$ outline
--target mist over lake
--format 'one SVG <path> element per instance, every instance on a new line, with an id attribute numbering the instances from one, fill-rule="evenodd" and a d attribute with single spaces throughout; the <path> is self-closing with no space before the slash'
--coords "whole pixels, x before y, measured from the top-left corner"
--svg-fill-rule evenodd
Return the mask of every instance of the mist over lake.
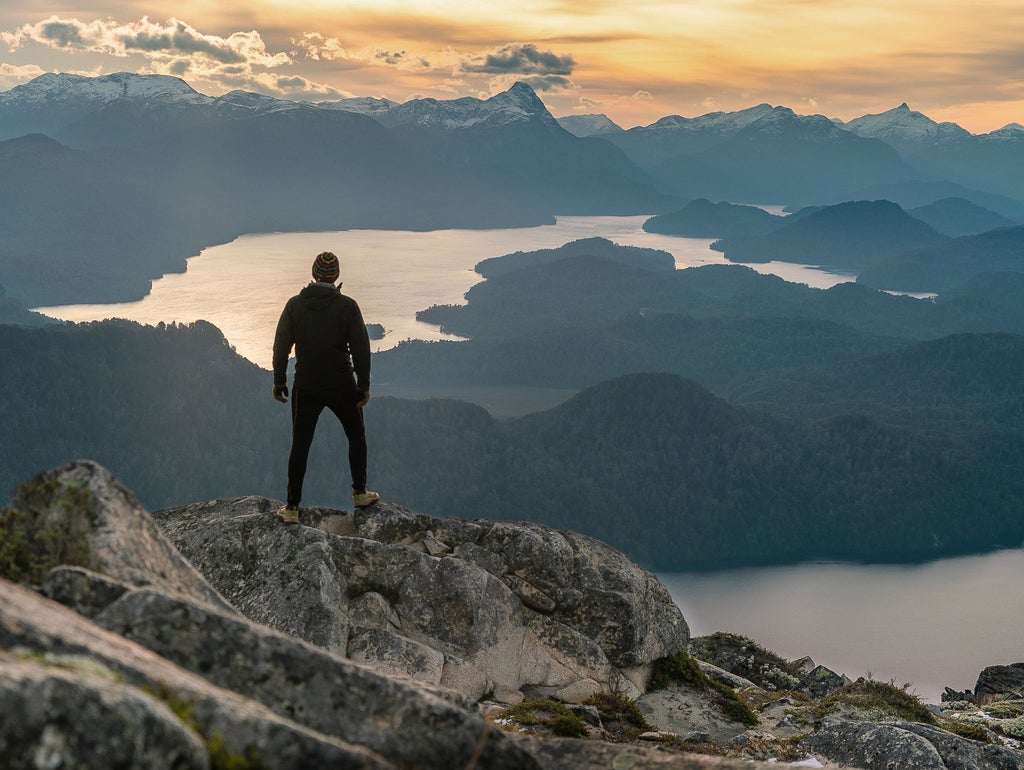
<path id="1" fill-rule="evenodd" d="M 416 312 L 435 304 L 461 304 L 466 291 L 482 279 L 472 269 L 480 260 L 513 252 L 556 247 L 577 239 L 601 236 L 621 244 L 663 249 L 674 255 L 677 268 L 728 263 L 721 253 L 710 250 L 711 239 L 682 238 L 648 233 L 641 228 L 647 216 L 560 216 L 555 225 L 516 229 L 411 231 L 371 230 L 246 235 L 226 244 L 209 247 L 188 261 L 186 272 L 166 275 L 154 282 L 151 293 L 138 302 L 37 308 L 52 317 L 76 322 L 123 318 L 149 324 L 206 320 L 220 328 L 239 354 L 269 369 L 273 332 L 285 301 L 307 283 L 313 257 L 322 250 L 334 251 L 341 260 L 342 291 L 358 300 L 366 322 L 383 324 L 386 337 L 374 343 L 374 351 L 390 348 L 407 339 L 434 340 L 448 338 L 435 326 L 415 320 Z M 752 265 L 756 270 L 822 289 L 854 277 L 781 262 Z"/>

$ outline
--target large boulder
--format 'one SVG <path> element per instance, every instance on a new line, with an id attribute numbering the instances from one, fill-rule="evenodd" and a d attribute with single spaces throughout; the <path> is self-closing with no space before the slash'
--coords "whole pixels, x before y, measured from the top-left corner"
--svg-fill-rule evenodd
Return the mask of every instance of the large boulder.
<path id="1" fill-rule="evenodd" d="M 174 543 L 220 593 L 249 618 L 393 673 L 402 673 L 404 658 L 413 660 L 404 673 L 422 681 L 457 689 L 470 697 L 523 691 L 541 695 L 580 692 L 580 682 L 596 689 L 616 689 L 638 696 L 646 684 L 646 666 L 687 646 L 689 628 L 661 582 L 610 547 L 588 537 L 535 524 L 444 519 L 415 514 L 393 504 L 379 503 L 358 516 L 322 508 L 303 509 L 301 526 L 283 527 L 273 515 L 280 503 L 259 497 L 211 501 L 157 512 L 154 516 Z"/>
<path id="2" fill-rule="evenodd" d="M 91 763 L 90 757 L 113 757 L 105 752 L 140 752 L 131 755 L 148 757 L 162 749 L 182 758 L 183 767 L 193 766 L 195 742 L 205 745 L 208 755 L 232 758 L 259 757 L 264 766 L 300 770 L 312 767 L 387 768 L 396 767 L 372 752 L 316 731 L 277 714 L 258 702 L 221 687 L 172 663 L 144 647 L 108 631 L 75 612 L 20 585 L 0 579 L 0 700 L 13 708 L 2 710 L 5 715 L 18 714 L 18 719 L 3 720 L 4 762 L 25 762 L 8 766 L 41 767 L 151 766 L 146 764 Z M 110 734 L 114 725 L 129 731 L 125 737 L 134 743 L 128 748 Z M 55 763 L 60 757 L 65 764 L 38 764 L 40 756 Z M 13 707 L 25 702 L 26 712 Z M 173 710 L 178 725 L 167 715 Z"/>
<path id="3" fill-rule="evenodd" d="M 199 737 L 187 728 L 168 706 L 132 687 L 98 677 L 27 660 L 0 658 L 0 712 L 6 716 L 0 723 L 0 754 L 6 769 L 59 768 L 131 767 L 173 770 L 206 770 L 209 766 L 209 757 Z"/>
<path id="4" fill-rule="evenodd" d="M 826 758 L 841 765 L 868 770 L 950 770 L 1024 770 L 1024 753 L 1003 747 L 985 744 L 963 738 L 936 727 L 911 722 L 878 723 L 834 720 L 826 722 L 802 742 L 803 746 L 817 756 Z"/>
<path id="5" fill-rule="evenodd" d="M 93 461 L 77 461 L 43 473 L 20 486 L 11 506 L 30 519 L 37 531 L 43 534 L 38 545 L 49 552 L 39 556 L 55 561 L 54 565 L 73 564 L 103 575 L 109 580 L 129 586 L 157 586 L 230 611 L 231 607 L 203 578 L 170 542 L 132 493 L 106 469 Z"/>
<path id="6" fill-rule="evenodd" d="M 513 770 L 534 765 L 503 733 L 492 729 L 468 702 L 447 693 L 437 694 L 379 674 L 302 641 L 237 616 L 152 589 L 138 589 L 124 595 L 96 618 L 96 623 L 135 642 L 186 669 L 200 674 L 213 684 L 263 704 L 278 715 L 345 742 L 367 747 L 401 767 L 465 767 L 474 755 L 480 768 Z"/>

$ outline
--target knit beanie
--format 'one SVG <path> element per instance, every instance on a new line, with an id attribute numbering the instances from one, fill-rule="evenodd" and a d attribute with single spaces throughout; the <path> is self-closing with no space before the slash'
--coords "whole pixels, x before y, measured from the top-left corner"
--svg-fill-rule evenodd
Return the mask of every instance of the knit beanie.
<path id="1" fill-rule="evenodd" d="M 312 268 L 312 275 L 317 281 L 332 282 L 336 281 L 340 273 L 339 263 L 337 258 L 332 252 L 321 252 L 315 259 Z"/>

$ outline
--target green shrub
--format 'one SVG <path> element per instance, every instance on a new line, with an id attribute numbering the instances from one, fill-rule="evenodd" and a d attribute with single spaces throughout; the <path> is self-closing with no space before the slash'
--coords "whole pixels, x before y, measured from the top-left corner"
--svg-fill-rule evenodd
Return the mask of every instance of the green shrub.
<path id="1" fill-rule="evenodd" d="M 941 721 L 939 726 L 948 731 L 960 736 L 968 739 L 985 743 L 992 743 L 990 732 L 984 725 L 977 722 L 958 719 L 946 719 Z"/>
<path id="2" fill-rule="evenodd" d="M 648 686 L 649 690 L 663 689 L 671 684 L 683 684 L 709 693 L 724 715 L 731 720 L 750 726 L 759 724 L 759 719 L 750 706 L 735 690 L 720 682 L 710 679 L 701 669 L 697 661 L 681 650 L 672 656 L 655 661 L 652 668 L 652 674 Z"/>
<path id="3" fill-rule="evenodd" d="M 820 718 L 844 705 L 909 721 L 935 725 L 937 721 L 936 717 L 921 701 L 918 697 L 908 692 L 910 685 L 897 686 L 893 682 L 885 683 L 870 679 L 861 679 L 836 691 L 820 701 L 816 713 Z"/>
<path id="4" fill-rule="evenodd" d="M 1010 702 L 997 702 L 984 706 L 982 709 L 985 713 L 994 718 L 999 719 L 1013 719 L 1024 716 L 1024 707 L 1018 703 Z"/>
<path id="5" fill-rule="evenodd" d="M 646 719 L 635 701 L 621 694 L 601 692 L 594 695 L 585 701 L 585 705 L 596 706 L 605 729 L 612 741 L 633 741 L 643 732 L 649 732 L 655 729 Z"/>
<path id="6" fill-rule="evenodd" d="M 663 689 L 672 684 L 683 684 L 702 689 L 709 679 L 700 668 L 696 660 L 690 656 L 685 651 L 681 650 L 672 656 L 656 660 L 653 664 L 651 677 L 648 683 L 648 690 L 654 690 Z"/>
<path id="7" fill-rule="evenodd" d="M 94 499 L 91 492 L 56 477 L 46 478 L 41 476 L 20 486 L 12 506 L 0 509 L 0 576 L 15 582 L 39 586 L 49 570 L 62 564 L 92 568 L 93 559 L 88 543 Z"/>
<path id="8" fill-rule="evenodd" d="M 1020 717 L 1011 720 L 993 723 L 993 729 L 1015 739 L 1024 739 L 1024 717 Z"/>

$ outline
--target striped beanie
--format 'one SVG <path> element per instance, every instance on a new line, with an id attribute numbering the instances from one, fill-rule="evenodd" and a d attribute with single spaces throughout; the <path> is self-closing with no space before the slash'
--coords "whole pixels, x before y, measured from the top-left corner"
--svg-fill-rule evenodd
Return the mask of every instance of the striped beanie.
<path id="1" fill-rule="evenodd" d="M 312 275 L 317 281 L 334 282 L 339 277 L 340 271 L 339 262 L 336 256 L 330 252 L 321 252 L 315 259 L 312 268 Z"/>

